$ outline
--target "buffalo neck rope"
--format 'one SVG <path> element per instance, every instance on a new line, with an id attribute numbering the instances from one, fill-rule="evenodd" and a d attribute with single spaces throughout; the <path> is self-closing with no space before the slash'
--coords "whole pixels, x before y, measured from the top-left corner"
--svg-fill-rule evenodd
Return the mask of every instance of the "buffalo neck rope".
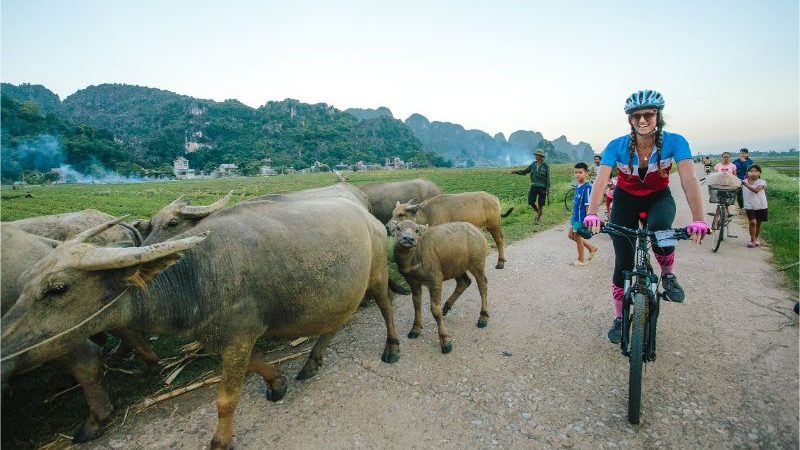
<path id="1" fill-rule="evenodd" d="M 122 291 L 122 292 L 96 312 L 72 327 L 53 336 L 35 344 L 9 355 L 5 355 L 0 358 L 0 362 L 3 362 L 9 359 L 14 358 L 30 351 L 56 339 L 66 334 L 71 332 L 84 325 L 118 301 L 128 290 L 129 286 Z"/>

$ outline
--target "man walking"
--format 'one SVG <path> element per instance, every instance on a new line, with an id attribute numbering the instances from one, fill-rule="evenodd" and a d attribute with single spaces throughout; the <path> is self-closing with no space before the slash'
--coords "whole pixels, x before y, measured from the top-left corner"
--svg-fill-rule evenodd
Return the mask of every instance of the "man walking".
<path id="1" fill-rule="evenodd" d="M 531 184 L 528 196 L 528 202 L 536 213 L 535 224 L 539 224 L 543 212 L 543 208 L 550 188 L 550 177 L 549 166 L 544 162 L 545 154 L 541 148 L 534 151 L 535 161 L 531 165 L 524 169 L 520 170 L 513 170 L 509 173 L 521 175 L 530 174 Z"/>
<path id="2" fill-rule="evenodd" d="M 595 178 L 596 178 L 598 169 L 599 169 L 601 160 L 601 156 L 599 155 L 595 155 L 593 164 L 589 167 L 589 179 L 590 183 L 593 183 Z"/>
<path id="3" fill-rule="evenodd" d="M 732 163 L 736 166 L 736 175 L 743 183 L 747 176 L 748 169 L 753 165 L 753 161 L 749 157 L 749 150 L 746 148 L 742 148 L 739 152 L 739 158 Z M 737 193 L 737 203 L 739 207 L 739 213 L 744 215 L 744 205 L 742 188 Z"/>

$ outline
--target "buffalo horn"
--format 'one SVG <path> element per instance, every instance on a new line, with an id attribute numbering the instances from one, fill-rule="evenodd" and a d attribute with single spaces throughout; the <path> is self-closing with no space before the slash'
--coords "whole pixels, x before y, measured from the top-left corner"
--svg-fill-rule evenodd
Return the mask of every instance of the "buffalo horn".
<path id="1" fill-rule="evenodd" d="M 72 243 L 81 243 L 86 241 L 116 225 L 128 216 L 126 215 L 86 230 L 74 236 L 66 241 Z"/>
<path id="2" fill-rule="evenodd" d="M 171 201 L 171 205 L 186 204 L 186 202 L 183 198 L 184 196 L 182 195 L 180 196 L 172 202 Z"/>
<path id="3" fill-rule="evenodd" d="M 87 251 L 80 261 L 78 268 L 85 270 L 99 270 L 123 268 L 151 261 L 192 248 L 206 238 L 207 232 L 199 235 L 164 242 L 142 247 L 114 248 L 95 248 Z"/>
<path id="4" fill-rule="evenodd" d="M 181 208 L 180 212 L 181 216 L 188 218 L 204 218 L 214 213 L 223 207 L 231 198 L 233 191 L 230 191 L 226 196 L 209 205 L 203 206 L 195 206 L 187 205 Z"/>

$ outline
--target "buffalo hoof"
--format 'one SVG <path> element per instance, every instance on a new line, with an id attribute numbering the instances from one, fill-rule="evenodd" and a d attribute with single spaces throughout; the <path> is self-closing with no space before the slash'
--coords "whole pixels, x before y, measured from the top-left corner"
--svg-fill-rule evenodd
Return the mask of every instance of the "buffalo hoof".
<path id="1" fill-rule="evenodd" d="M 504 267 L 504 261 L 498 261 L 497 265 L 494 267 L 497 269 L 503 269 Z"/>
<path id="2" fill-rule="evenodd" d="M 449 343 L 442 345 L 441 348 L 442 353 L 445 354 L 450 353 L 452 350 L 452 343 Z"/>
<path id="3" fill-rule="evenodd" d="M 103 426 L 91 427 L 91 428 L 84 424 L 72 438 L 73 443 L 80 443 L 85 442 L 96 439 L 103 435 L 105 429 Z"/>
<path id="4" fill-rule="evenodd" d="M 408 333 L 407 337 L 410 339 L 415 339 L 419 337 L 420 333 L 414 330 L 412 330 Z"/>
<path id="5" fill-rule="evenodd" d="M 287 391 L 288 387 L 288 381 L 284 376 L 280 376 L 280 386 L 276 388 L 272 388 L 267 384 L 266 394 L 266 398 L 271 401 L 276 402 L 282 399 L 285 395 Z"/>
<path id="6" fill-rule="evenodd" d="M 400 295 L 407 295 L 411 294 L 411 289 L 402 285 L 390 278 L 389 279 L 388 283 L 391 291 Z"/>
<path id="7" fill-rule="evenodd" d="M 400 358 L 399 352 L 387 349 L 383 352 L 381 359 L 383 362 L 388 363 L 393 363 L 397 362 Z"/>
<path id="8" fill-rule="evenodd" d="M 488 324 L 488 320 L 484 318 L 480 318 L 478 322 L 477 323 L 477 327 L 480 328 L 485 328 Z"/>
<path id="9" fill-rule="evenodd" d="M 300 380 L 300 381 L 309 379 L 316 375 L 318 371 L 318 367 L 312 367 L 314 368 L 304 367 L 298 374 L 297 373 L 296 380 Z"/>
<path id="10" fill-rule="evenodd" d="M 150 364 L 148 363 L 146 368 L 144 372 L 144 375 L 148 377 L 154 377 L 158 375 L 161 371 L 162 367 L 158 364 Z"/>
<path id="11" fill-rule="evenodd" d="M 370 303 L 370 299 L 365 297 L 366 298 L 363 298 L 360 304 L 360 307 L 365 308 L 363 307 L 368 307 Z"/>
<path id="12" fill-rule="evenodd" d="M 233 447 L 233 442 L 227 443 L 229 444 L 224 444 L 221 442 L 215 437 L 211 442 L 209 446 L 209 450 L 231 450 L 235 447 Z"/>
<path id="13" fill-rule="evenodd" d="M 319 366 L 313 359 L 309 358 L 304 367 L 303 365 L 303 370 L 300 371 L 295 378 L 295 380 L 306 380 L 316 375 L 319 370 Z"/>
<path id="14" fill-rule="evenodd" d="M 443 316 L 446 316 L 448 313 L 451 307 L 446 303 L 443 308 L 442 311 Z"/>

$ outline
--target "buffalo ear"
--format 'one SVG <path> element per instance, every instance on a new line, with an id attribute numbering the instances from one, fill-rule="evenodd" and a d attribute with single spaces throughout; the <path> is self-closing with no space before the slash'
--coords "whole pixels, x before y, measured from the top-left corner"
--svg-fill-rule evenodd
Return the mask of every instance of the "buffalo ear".
<path id="1" fill-rule="evenodd" d="M 418 201 L 414 198 L 410 199 L 405 203 L 409 204 L 413 204 L 417 202 Z"/>
<path id="2" fill-rule="evenodd" d="M 407 211 L 416 213 L 420 208 L 421 206 L 421 204 L 413 204 L 415 205 L 409 204 L 406 209 L 407 209 Z"/>
<path id="3" fill-rule="evenodd" d="M 62 241 L 60 241 L 48 238 L 37 236 L 36 236 L 40 241 L 49 246 L 52 248 L 55 248 L 62 244 Z"/>
<path id="4" fill-rule="evenodd" d="M 389 233 L 392 234 L 399 228 L 398 226 L 398 222 L 394 220 L 390 220 L 386 225 L 386 228 Z"/>
<path id="5" fill-rule="evenodd" d="M 418 230 L 421 237 L 423 235 L 428 231 L 429 227 L 428 225 L 419 225 Z"/>
<path id="6" fill-rule="evenodd" d="M 150 234 L 151 228 L 151 221 L 147 219 L 139 219 L 132 222 L 131 225 L 138 230 L 141 235 L 145 238 Z"/>
<path id="7" fill-rule="evenodd" d="M 397 208 L 401 206 L 401 202 L 400 201 L 396 201 L 395 209 L 396 208 Z"/>
<path id="8" fill-rule="evenodd" d="M 158 274 L 180 261 L 181 255 L 177 253 L 172 253 L 160 258 L 140 264 L 136 267 L 135 272 L 127 278 L 127 282 L 131 285 L 141 288 L 154 279 Z"/>

